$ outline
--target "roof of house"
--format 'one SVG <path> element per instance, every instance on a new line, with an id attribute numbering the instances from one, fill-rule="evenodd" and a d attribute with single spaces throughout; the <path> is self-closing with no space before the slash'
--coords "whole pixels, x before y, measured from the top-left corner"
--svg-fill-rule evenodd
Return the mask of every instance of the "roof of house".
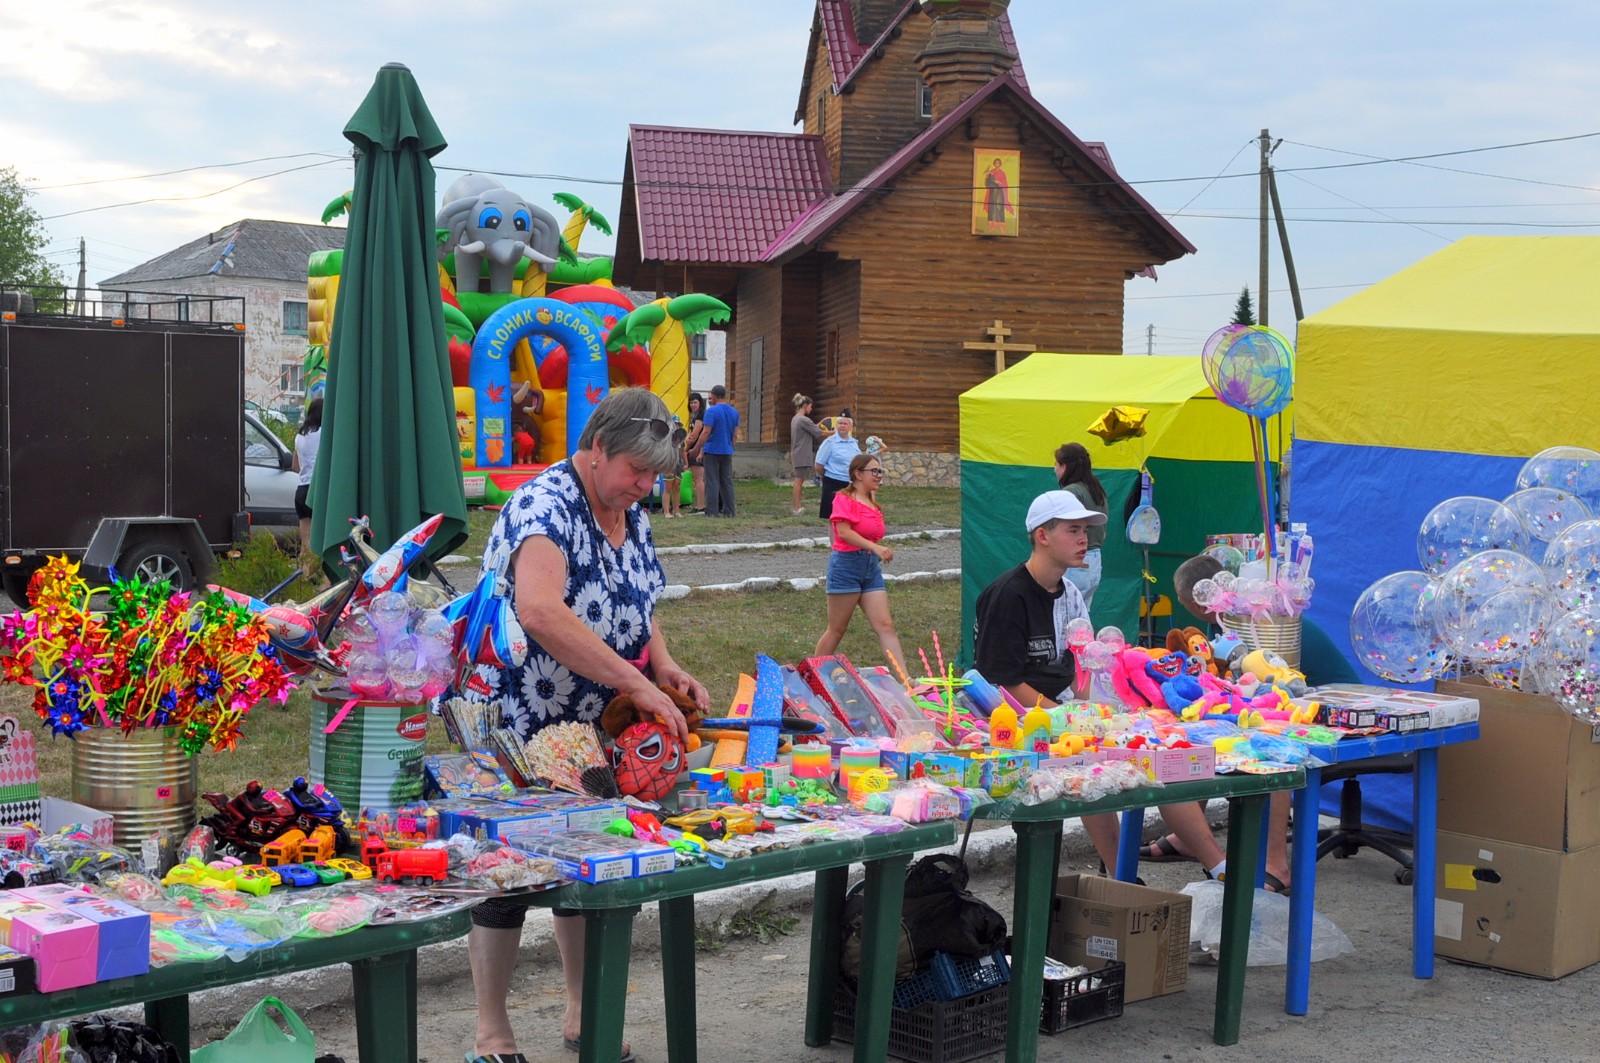
<path id="1" fill-rule="evenodd" d="M 1177 255 L 1196 251 L 1186 238 L 1116 172 L 1104 143 L 1082 141 L 1007 74 L 993 80 L 935 122 L 849 188 L 836 195 L 820 197 L 762 252 L 761 262 L 778 262 L 814 245 L 861 205 L 883 190 L 902 171 L 931 146 L 942 140 L 983 104 L 1001 93 L 1009 94 L 1019 106 L 1034 114 L 1057 139 L 1084 159 L 1091 171 L 1098 169 L 1112 193 L 1124 199 L 1137 215 L 1141 215 L 1171 244 Z"/>
<path id="2" fill-rule="evenodd" d="M 918 8 L 916 0 L 907 0 L 874 41 L 864 44 L 858 39 L 848 0 L 818 0 L 806 57 L 795 121 L 803 121 L 811 88 L 811 72 L 818 47 L 826 48 L 832 79 L 832 90 L 836 93 L 842 92 L 865 65 L 865 60 L 874 54 L 899 27 L 901 22 Z M 1002 40 L 1008 50 L 1019 57 L 1009 73 L 1025 93 L 1029 89 L 1009 14 L 1002 13 L 997 20 Z"/>
<path id="3" fill-rule="evenodd" d="M 729 131 L 632 125 L 629 132 L 628 162 L 637 201 L 642 256 L 643 260 L 742 263 L 759 261 L 765 249 L 811 205 L 834 190 L 821 138 L 811 135 Z"/>
<path id="4" fill-rule="evenodd" d="M 346 228 L 259 219 L 242 219 L 101 282 L 100 287 L 132 287 L 145 282 L 185 279 L 214 275 L 305 282 L 308 259 L 313 252 L 344 247 Z"/>

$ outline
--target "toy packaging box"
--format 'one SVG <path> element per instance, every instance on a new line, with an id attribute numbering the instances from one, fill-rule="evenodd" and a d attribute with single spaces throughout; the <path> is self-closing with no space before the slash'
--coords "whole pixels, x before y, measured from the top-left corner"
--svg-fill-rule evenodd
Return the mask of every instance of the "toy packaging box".
<path id="1" fill-rule="evenodd" d="M 32 958 L 10 949 L 0 949 L 0 999 L 12 995 L 30 994 L 36 991 L 36 965 Z"/>
<path id="2" fill-rule="evenodd" d="M 1126 965 L 1125 1001 L 1129 1003 L 1186 989 L 1188 979 L 1191 900 L 1188 896 L 1090 875 L 1065 875 L 1058 879 L 1048 941 L 1048 954 L 1068 964 L 1091 964 L 1101 960 L 1119 960 Z"/>
<path id="3" fill-rule="evenodd" d="M 24 902 L 22 909 L 10 913 L 10 947 L 32 957 L 36 963 L 37 986 L 42 993 L 92 984 L 97 980 L 98 928 L 96 923 L 73 912 L 36 902 Z"/>
<path id="4" fill-rule="evenodd" d="M 120 901 L 80 892 L 70 892 L 53 897 L 50 903 L 99 925 L 96 959 L 96 980 L 101 981 L 144 974 L 149 972 L 151 918 L 149 914 Z"/>
<path id="5" fill-rule="evenodd" d="M 631 878 L 637 876 L 637 865 L 631 839 L 591 832 L 571 833 L 541 833 L 534 827 L 507 835 L 506 842 L 514 848 L 553 860 L 559 873 L 565 877 L 588 883 L 597 883 Z"/>

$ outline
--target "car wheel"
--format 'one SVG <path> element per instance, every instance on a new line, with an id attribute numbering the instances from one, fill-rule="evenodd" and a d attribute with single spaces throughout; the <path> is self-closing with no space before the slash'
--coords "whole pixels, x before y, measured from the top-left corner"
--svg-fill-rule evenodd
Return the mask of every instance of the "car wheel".
<path id="1" fill-rule="evenodd" d="M 140 578 L 149 583 L 169 581 L 175 591 L 187 591 L 193 588 L 195 580 L 193 568 L 184 552 L 170 542 L 156 540 L 137 543 L 125 549 L 117 565 L 118 575 L 125 579 Z"/>
<path id="2" fill-rule="evenodd" d="M 30 607 L 26 597 L 27 587 L 33 575 L 42 564 L 25 561 L 21 564 L 5 566 L 0 572 L 0 583 L 4 592 L 20 610 Z"/>

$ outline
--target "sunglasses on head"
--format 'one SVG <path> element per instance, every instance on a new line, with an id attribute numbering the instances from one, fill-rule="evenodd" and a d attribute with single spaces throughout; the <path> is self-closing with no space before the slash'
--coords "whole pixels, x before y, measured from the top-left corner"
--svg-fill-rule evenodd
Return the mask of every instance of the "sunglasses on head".
<path id="1" fill-rule="evenodd" d="M 650 434 L 652 438 L 658 441 L 666 440 L 670 437 L 679 442 L 686 437 L 686 430 L 681 427 L 674 429 L 666 420 L 658 418 L 632 417 L 629 422 L 646 422 L 650 427 Z"/>

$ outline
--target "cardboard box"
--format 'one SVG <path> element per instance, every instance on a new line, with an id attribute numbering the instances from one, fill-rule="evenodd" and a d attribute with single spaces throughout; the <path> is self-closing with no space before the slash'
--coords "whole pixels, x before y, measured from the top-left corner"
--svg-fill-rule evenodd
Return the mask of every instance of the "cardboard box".
<path id="1" fill-rule="evenodd" d="M 151 919 L 149 914 L 121 901 L 90 894 L 69 892 L 54 897 L 48 902 L 97 924 L 96 981 L 103 981 L 149 973 Z"/>
<path id="2" fill-rule="evenodd" d="M 1600 845 L 1600 727 L 1578 722 L 1551 697 L 1497 689 L 1474 683 L 1440 681 L 1438 691 L 1478 699 L 1480 740 L 1446 746 L 1439 751 L 1438 829 L 1541 849 L 1576 852 Z"/>
<path id="3" fill-rule="evenodd" d="M 32 958 L 9 949 L 0 949 L 0 998 L 15 995 L 30 994 L 36 991 L 36 966 Z"/>
<path id="4" fill-rule="evenodd" d="M 1091 875 L 1065 875 L 1058 879 L 1047 947 L 1048 955 L 1072 965 L 1115 959 L 1126 964 L 1125 1001 L 1129 1003 L 1186 989 L 1188 976 L 1191 900 L 1187 896 Z"/>
<path id="5" fill-rule="evenodd" d="M 37 987 L 42 992 L 50 992 L 93 984 L 96 980 L 98 944 L 98 925 L 74 912 L 33 903 L 25 910 L 11 914 L 9 942 L 11 948 L 31 956 L 36 963 Z"/>
<path id="6" fill-rule="evenodd" d="M 1571 853 L 1516 845 L 1492 839 L 1441 831 L 1438 835 L 1438 867 L 1435 885 L 1435 951 L 1438 956 L 1551 980 L 1600 962 L 1600 910 L 1593 902 L 1600 885 L 1600 845 Z"/>

